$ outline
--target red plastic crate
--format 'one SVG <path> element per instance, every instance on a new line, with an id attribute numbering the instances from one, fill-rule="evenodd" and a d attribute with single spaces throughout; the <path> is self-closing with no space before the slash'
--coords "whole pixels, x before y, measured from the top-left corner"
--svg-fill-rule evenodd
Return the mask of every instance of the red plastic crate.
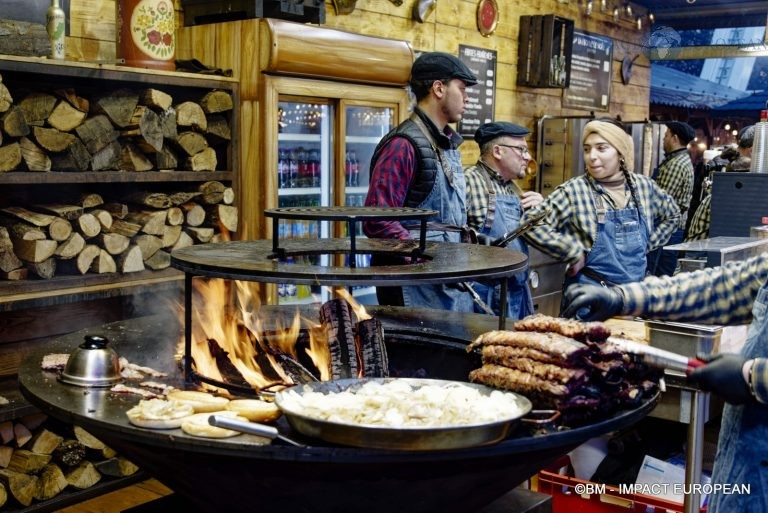
<path id="1" fill-rule="evenodd" d="M 552 513 L 625 513 L 629 512 L 650 513 L 683 512 L 683 504 L 640 494 L 631 494 L 621 493 L 618 488 L 605 484 L 605 493 L 595 493 L 588 495 L 581 495 L 575 492 L 575 486 L 580 485 L 595 486 L 596 483 L 542 470 L 538 475 L 538 491 L 552 496 Z M 702 513 L 706 513 L 706 508 L 702 508 Z"/>

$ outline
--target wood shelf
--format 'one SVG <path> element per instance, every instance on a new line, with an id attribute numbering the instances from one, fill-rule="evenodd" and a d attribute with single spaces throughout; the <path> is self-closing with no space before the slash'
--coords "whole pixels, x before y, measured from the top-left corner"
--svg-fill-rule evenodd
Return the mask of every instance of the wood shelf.
<path id="1" fill-rule="evenodd" d="M 139 172 L 117 171 L 63 172 L 15 172 L 0 173 L 0 184 L 14 185 L 55 184 L 65 183 L 70 184 L 123 183 L 137 183 L 148 182 L 152 183 L 185 182 L 228 181 L 233 180 L 233 173 L 229 171 L 203 172 L 187 171 L 170 171 L 166 172 L 156 171 Z"/>

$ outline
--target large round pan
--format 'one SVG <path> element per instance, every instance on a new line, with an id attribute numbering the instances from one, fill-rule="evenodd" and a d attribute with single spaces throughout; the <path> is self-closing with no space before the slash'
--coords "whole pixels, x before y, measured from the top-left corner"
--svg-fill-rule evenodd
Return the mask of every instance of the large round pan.
<path id="1" fill-rule="evenodd" d="M 512 392 L 506 392 L 514 395 L 520 407 L 519 414 L 490 423 L 444 427 L 430 427 L 418 428 L 410 427 L 396 428 L 334 422 L 308 416 L 298 411 L 294 411 L 285 405 L 284 394 L 288 391 L 281 391 L 276 394 L 275 401 L 282 411 L 292 428 L 304 435 L 320 439 L 330 443 L 356 447 L 395 450 L 426 451 L 456 449 L 486 445 L 496 443 L 506 438 L 517 420 L 529 413 L 532 407 L 531 402 L 523 396 Z M 397 379 L 406 381 L 413 386 L 455 384 L 456 381 L 425 379 L 397 378 L 364 378 L 312 383 L 298 386 L 290 389 L 300 394 L 311 392 L 335 393 L 347 390 L 354 391 L 370 381 L 378 381 L 384 383 Z M 494 389 L 483 385 L 464 383 L 464 385 L 477 389 L 484 395 L 489 395 Z"/>

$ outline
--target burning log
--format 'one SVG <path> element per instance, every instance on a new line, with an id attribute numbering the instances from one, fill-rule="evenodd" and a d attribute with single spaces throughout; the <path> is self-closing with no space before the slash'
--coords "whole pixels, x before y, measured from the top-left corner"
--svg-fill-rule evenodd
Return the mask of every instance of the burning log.
<path id="1" fill-rule="evenodd" d="M 328 346 L 331 354 L 330 371 L 331 379 L 342 379 L 355 378 L 360 375 L 361 370 L 357 352 L 353 327 L 356 321 L 356 317 L 347 301 L 339 298 L 335 298 L 328 301 L 321 306 L 320 313 L 320 322 L 327 327 L 328 337 Z"/>
<path id="2" fill-rule="evenodd" d="M 384 334 L 381 322 L 377 319 L 372 318 L 358 322 L 357 326 L 356 347 L 361 361 L 363 377 L 389 377 L 389 368 L 388 359 L 384 342 Z"/>
<path id="3" fill-rule="evenodd" d="M 246 380 L 229 358 L 229 353 L 222 348 L 215 339 L 209 338 L 207 341 L 209 352 L 213 356 L 225 382 L 238 386 L 248 388 L 252 386 Z"/>

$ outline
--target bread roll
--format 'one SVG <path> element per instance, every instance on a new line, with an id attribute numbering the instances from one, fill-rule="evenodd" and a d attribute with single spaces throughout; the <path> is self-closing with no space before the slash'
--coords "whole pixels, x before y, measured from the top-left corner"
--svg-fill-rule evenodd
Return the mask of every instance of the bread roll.
<path id="1" fill-rule="evenodd" d="M 229 402 L 226 406 L 226 410 L 235 412 L 240 416 L 244 417 L 253 422 L 270 422 L 278 419 L 282 413 L 278 407 L 273 403 L 256 399 L 236 399 Z"/>
<path id="2" fill-rule="evenodd" d="M 194 409 L 196 413 L 203 413 L 214 412 L 224 410 L 229 401 L 229 399 L 211 394 L 206 392 L 198 391 L 178 390 L 174 390 L 168 393 L 167 399 L 176 401 L 191 405 Z"/>
<path id="3" fill-rule="evenodd" d="M 246 422 L 246 418 L 238 416 L 235 412 L 229 411 L 218 411 L 209 413 L 198 413 L 184 419 L 181 425 L 181 429 L 187 434 L 198 437 L 213 438 L 226 438 L 236 436 L 241 434 L 241 432 L 215 426 L 211 426 L 208 421 L 211 415 L 217 415 L 229 417 Z"/>
<path id="4" fill-rule="evenodd" d="M 136 426 L 153 429 L 172 429 L 180 427 L 184 419 L 193 415 L 195 411 L 191 405 L 178 402 L 165 400 L 157 399 L 142 400 L 135 406 L 127 411 L 126 414 L 130 423 Z"/>

